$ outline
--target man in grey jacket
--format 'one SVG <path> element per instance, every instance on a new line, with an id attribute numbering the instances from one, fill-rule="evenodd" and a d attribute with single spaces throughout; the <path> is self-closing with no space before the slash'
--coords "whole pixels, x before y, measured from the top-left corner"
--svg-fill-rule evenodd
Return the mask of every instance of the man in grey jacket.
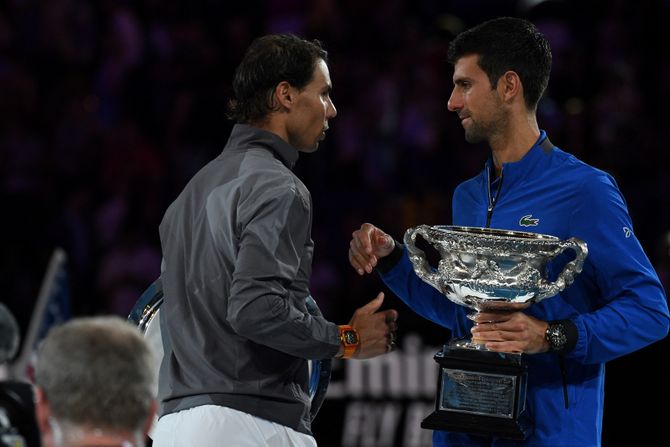
<path id="1" fill-rule="evenodd" d="M 312 212 L 310 191 L 291 171 L 301 152 L 315 152 L 337 112 L 329 94 L 332 87 L 327 64 L 327 55 L 318 41 L 306 41 L 291 35 L 268 35 L 252 42 L 234 76 L 235 99 L 230 103 L 230 114 L 237 122 L 221 155 L 198 172 L 167 211 L 159 228 L 164 260 L 162 279 L 165 297 L 160 316 L 164 353 L 159 379 L 160 419 L 153 434 L 155 447 L 195 445 L 204 447 L 222 445 L 279 445 L 316 446 L 311 430 L 307 359 L 346 358 L 369 358 L 392 350 L 397 314 L 395 310 L 378 311 L 384 298 L 382 293 L 355 312 L 348 324 L 339 326 L 318 315 L 311 315 L 306 307 L 313 249 L 311 234 Z"/>

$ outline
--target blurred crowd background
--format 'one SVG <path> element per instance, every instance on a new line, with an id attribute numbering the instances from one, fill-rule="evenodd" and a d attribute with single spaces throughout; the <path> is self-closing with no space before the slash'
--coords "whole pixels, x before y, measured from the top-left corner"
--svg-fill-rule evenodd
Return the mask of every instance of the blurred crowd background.
<path id="1" fill-rule="evenodd" d="M 232 125 L 224 116 L 234 70 L 251 40 L 265 33 L 288 32 L 321 40 L 329 52 L 334 102 L 339 112 L 318 152 L 302 156 L 295 170 L 312 192 L 315 208 L 313 235 L 316 244 L 312 292 L 328 318 L 341 323 L 383 287 L 374 276 L 359 278 L 348 265 L 347 250 L 351 232 L 369 220 L 400 239 L 406 228 L 419 224 L 448 224 L 451 220 L 451 196 L 455 185 L 479 172 L 488 154 L 486 146 L 466 144 L 458 118 L 447 110 L 452 71 L 445 58 L 448 44 L 455 34 L 484 20 L 505 14 L 530 18 L 550 40 L 554 61 L 548 92 L 540 104 L 539 122 L 554 144 L 614 176 L 626 197 L 637 235 L 668 290 L 670 286 L 670 150 L 667 137 L 670 90 L 670 1 L 412 0 L 243 0 L 2 0 L 0 10 L 0 301 L 7 303 L 25 330 L 50 254 L 58 245 L 67 251 L 73 315 L 111 313 L 126 316 L 142 290 L 158 276 L 161 256 L 157 230 L 162 214 L 192 175 L 222 150 Z M 642 354 L 634 354 L 619 370 L 618 390 L 607 395 L 616 405 L 617 395 L 635 390 L 644 376 L 636 372 L 640 360 L 649 368 L 662 368 Z M 405 309 L 392 295 L 388 304 L 401 310 L 404 330 L 429 332 L 437 329 Z M 612 439 L 627 427 L 606 419 L 606 435 Z M 653 355 L 667 354 L 667 342 L 662 342 Z M 667 384 L 659 383 L 665 396 L 660 405 L 668 400 Z"/>

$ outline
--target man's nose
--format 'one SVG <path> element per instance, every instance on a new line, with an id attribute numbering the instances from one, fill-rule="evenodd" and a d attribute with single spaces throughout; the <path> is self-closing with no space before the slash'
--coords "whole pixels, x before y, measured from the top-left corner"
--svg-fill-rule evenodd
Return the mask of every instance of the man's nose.
<path id="1" fill-rule="evenodd" d="M 332 100 L 333 99 L 329 100 L 329 104 L 327 112 L 327 118 L 330 119 L 334 118 L 337 114 L 337 110 Z"/>
<path id="2" fill-rule="evenodd" d="M 463 106 L 462 101 L 460 95 L 457 94 L 455 90 L 453 90 L 451 94 L 447 104 L 448 108 L 449 111 L 454 112 L 459 110 L 463 108 Z"/>

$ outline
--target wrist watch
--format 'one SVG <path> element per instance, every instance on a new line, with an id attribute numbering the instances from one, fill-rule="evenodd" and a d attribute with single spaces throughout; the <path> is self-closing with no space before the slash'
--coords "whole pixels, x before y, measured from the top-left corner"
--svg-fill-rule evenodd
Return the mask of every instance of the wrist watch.
<path id="1" fill-rule="evenodd" d="M 562 321 L 550 321 L 547 329 L 545 333 L 545 337 L 548 342 L 550 346 L 550 350 L 554 352 L 563 352 L 565 349 L 568 341 L 565 326 Z"/>
<path id="2" fill-rule="evenodd" d="M 355 354 L 358 349 L 360 345 L 360 340 L 357 332 L 352 326 L 348 325 L 339 325 L 339 333 L 340 341 L 344 348 L 344 353 L 342 358 L 346 359 L 351 358 Z"/>

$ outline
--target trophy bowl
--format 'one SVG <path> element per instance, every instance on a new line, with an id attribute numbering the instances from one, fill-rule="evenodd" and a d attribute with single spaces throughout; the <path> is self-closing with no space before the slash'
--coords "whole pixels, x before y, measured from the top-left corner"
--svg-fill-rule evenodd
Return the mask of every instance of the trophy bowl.
<path id="1" fill-rule="evenodd" d="M 406 231 L 404 241 L 415 272 L 422 280 L 431 285 L 455 303 L 475 311 L 467 316 L 474 321 L 478 313 L 483 311 L 508 312 L 520 311 L 534 303 L 557 294 L 570 285 L 581 271 L 588 252 L 586 243 L 574 237 L 564 241 L 554 236 L 534 233 L 475 227 L 419 225 Z M 435 411 L 423 420 L 421 426 L 426 429 L 456 431 L 521 440 L 526 438 L 532 426 L 525 404 L 527 381 L 527 367 L 520 352 L 492 352 L 478 341 L 466 337 L 453 339 L 433 357 L 440 367 Z M 548 279 L 549 263 L 567 250 L 573 250 L 576 258 L 566 263 L 554 282 Z M 430 267 L 424 251 L 416 247 L 416 236 L 422 236 L 441 256 L 437 268 Z"/>
<path id="2" fill-rule="evenodd" d="M 564 241 L 554 236 L 535 233 L 473 227 L 420 225 L 406 231 L 404 238 L 415 272 L 421 279 L 430 284 L 454 302 L 477 311 L 494 310 L 519 310 L 533 303 L 555 295 L 570 285 L 581 270 L 588 251 L 585 243 L 574 237 Z M 554 283 L 547 280 L 547 266 L 550 261 L 568 249 L 572 249 L 576 253 L 575 260 L 569 261 Z M 425 252 L 415 246 L 417 234 L 421 236 L 439 252 L 441 259 L 436 270 L 432 269 L 426 259 Z"/>

